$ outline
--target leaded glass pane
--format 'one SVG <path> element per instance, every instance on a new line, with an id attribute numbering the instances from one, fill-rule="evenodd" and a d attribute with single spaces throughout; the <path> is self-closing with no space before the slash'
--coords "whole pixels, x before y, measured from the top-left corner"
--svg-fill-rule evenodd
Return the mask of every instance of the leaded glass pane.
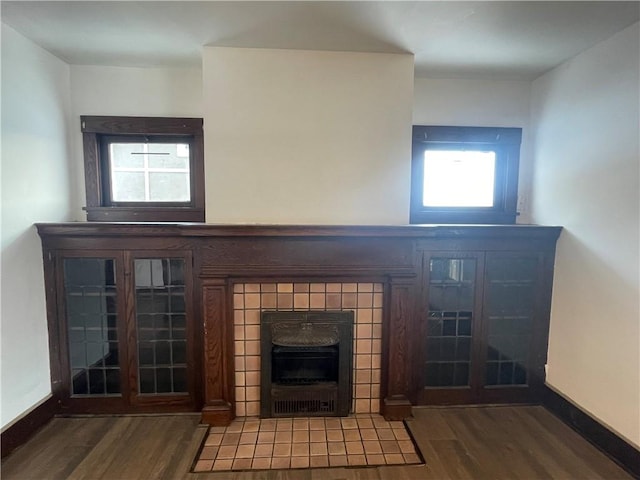
<path id="1" fill-rule="evenodd" d="M 534 312 L 537 259 L 530 257 L 506 257 L 502 258 L 490 258 L 487 262 L 487 284 L 488 292 L 486 310 L 488 314 L 488 343 L 486 373 L 486 385 L 494 386 L 505 385 L 524 385 L 528 383 L 527 370 Z"/>
<path id="2" fill-rule="evenodd" d="M 471 336 L 472 330 L 476 263 L 475 259 L 433 258 L 429 262 L 430 277 L 428 299 L 429 308 L 427 320 L 426 359 L 424 383 L 426 387 L 460 387 L 469 385 L 471 354 Z"/>
<path id="3" fill-rule="evenodd" d="M 72 396 L 107 396 L 120 394 L 120 372 L 118 351 L 117 318 L 117 295 L 115 285 L 115 263 L 114 259 L 92 258 L 66 258 L 63 263 L 67 332 Z"/>
<path id="4" fill-rule="evenodd" d="M 186 370 L 187 359 L 186 326 L 185 319 L 186 313 L 184 276 L 185 262 L 182 258 L 135 259 L 135 286 L 139 392 L 144 395 L 187 393 Z"/>

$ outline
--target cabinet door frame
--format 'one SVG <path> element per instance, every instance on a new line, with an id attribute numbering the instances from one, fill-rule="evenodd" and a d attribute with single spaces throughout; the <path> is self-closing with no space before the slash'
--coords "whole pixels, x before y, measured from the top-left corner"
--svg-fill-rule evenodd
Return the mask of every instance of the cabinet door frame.
<path id="1" fill-rule="evenodd" d="M 420 290 L 417 296 L 418 302 L 416 309 L 417 314 L 414 326 L 414 351 L 419 353 L 414 362 L 414 371 L 413 380 L 414 386 L 413 401 L 419 405 L 451 405 L 477 403 L 480 392 L 479 380 L 482 366 L 479 361 L 483 343 L 481 333 L 482 306 L 483 294 L 484 251 L 435 251 L 423 250 L 421 255 L 422 261 L 422 271 L 420 277 Z M 424 387 L 423 367 L 429 355 L 424 345 L 428 337 L 426 320 L 428 317 L 429 305 L 430 262 L 433 258 L 442 258 L 456 260 L 475 260 L 476 264 L 475 268 L 470 361 L 469 384 L 463 387 Z"/>
<path id="2" fill-rule="evenodd" d="M 111 413 L 127 412 L 130 401 L 127 385 L 129 357 L 126 338 L 125 312 L 126 294 L 124 284 L 125 277 L 123 255 L 122 251 L 116 250 L 92 250 L 90 251 L 72 251 L 56 252 L 55 264 L 56 272 L 55 276 L 56 284 L 59 354 L 61 388 L 59 390 L 59 397 L 63 411 L 69 411 L 73 413 L 92 413 L 97 411 Z M 72 396 L 72 386 L 67 312 L 65 296 L 64 265 L 65 260 L 79 258 L 109 259 L 115 261 L 115 283 L 117 303 L 117 326 L 120 372 L 120 396 Z"/>
<path id="3" fill-rule="evenodd" d="M 194 333 L 195 329 L 194 314 L 193 256 L 192 252 L 187 250 L 128 250 L 124 252 L 125 275 L 124 288 L 127 293 L 126 304 L 126 321 L 127 343 L 130 350 L 128 358 L 128 390 L 132 407 L 147 407 L 160 406 L 171 409 L 175 407 L 184 410 L 185 406 L 192 410 L 196 409 L 196 380 L 195 337 Z M 134 262 L 138 259 L 182 259 L 185 263 L 184 277 L 185 281 L 185 316 L 187 368 L 187 392 L 183 394 L 160 394 L 140 395 L 138 385 L 138 362 L 136 317 L 135 268 Z"/>

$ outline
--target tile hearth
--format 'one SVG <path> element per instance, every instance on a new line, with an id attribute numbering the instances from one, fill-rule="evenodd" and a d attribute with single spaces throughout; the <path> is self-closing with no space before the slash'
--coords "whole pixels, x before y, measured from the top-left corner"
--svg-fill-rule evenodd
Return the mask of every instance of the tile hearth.
<path id="1" fill-rule="evenodd" d="M 310 468 L 348 466 L 363 466 L 417 464 L 423 463 L 403 422 L 388 422 L 382 416 L 374 414 L 360 414 L 348 417 L 327 417 L 260 419 L 254 417 L 238 418 L 226 427 L 211 427 L 206 437 L 192 470 L 194 472 Z"/>

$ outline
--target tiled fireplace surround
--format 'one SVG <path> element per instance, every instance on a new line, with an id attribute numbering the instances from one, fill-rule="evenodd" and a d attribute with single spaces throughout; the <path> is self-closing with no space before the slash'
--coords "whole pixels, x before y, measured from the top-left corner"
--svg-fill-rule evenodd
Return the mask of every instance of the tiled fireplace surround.
<path id="1" fill-rule="evenodd" d="M 381 283 L 238 283 L 233 286 L 234 337 L 235 411 L 236 416 L 258 416 L 260 412 L 260 320 L 261 312 L 279 310 L 285 311 L 352 310 L 355 314 L 353 353 L 353 380 L 352 413 L 378 413 L 380 408 L 381 354 L 382 333 L 383 287 Z"/>

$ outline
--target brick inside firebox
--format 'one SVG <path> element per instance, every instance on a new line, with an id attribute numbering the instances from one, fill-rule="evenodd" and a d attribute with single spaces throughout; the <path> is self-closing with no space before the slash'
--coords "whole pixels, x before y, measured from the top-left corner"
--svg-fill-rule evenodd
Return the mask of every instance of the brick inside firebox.
<path id="1" fill-rule="evenodd" d="M 383 293 L 382 284 L 376 283 L 257 283 L 235 284 L 234 289 L 234 327 L 236 416 L 257 416 L 260 412 L 260 314 L 262 310 L 296 310 L 301 311 L 324 310 L 353 310 L 355 314 L 353 356 L 353 391 L 352 412 L 357 413 L 378 413 L 380 409 L 380 383 L 382 304 Z"/>

